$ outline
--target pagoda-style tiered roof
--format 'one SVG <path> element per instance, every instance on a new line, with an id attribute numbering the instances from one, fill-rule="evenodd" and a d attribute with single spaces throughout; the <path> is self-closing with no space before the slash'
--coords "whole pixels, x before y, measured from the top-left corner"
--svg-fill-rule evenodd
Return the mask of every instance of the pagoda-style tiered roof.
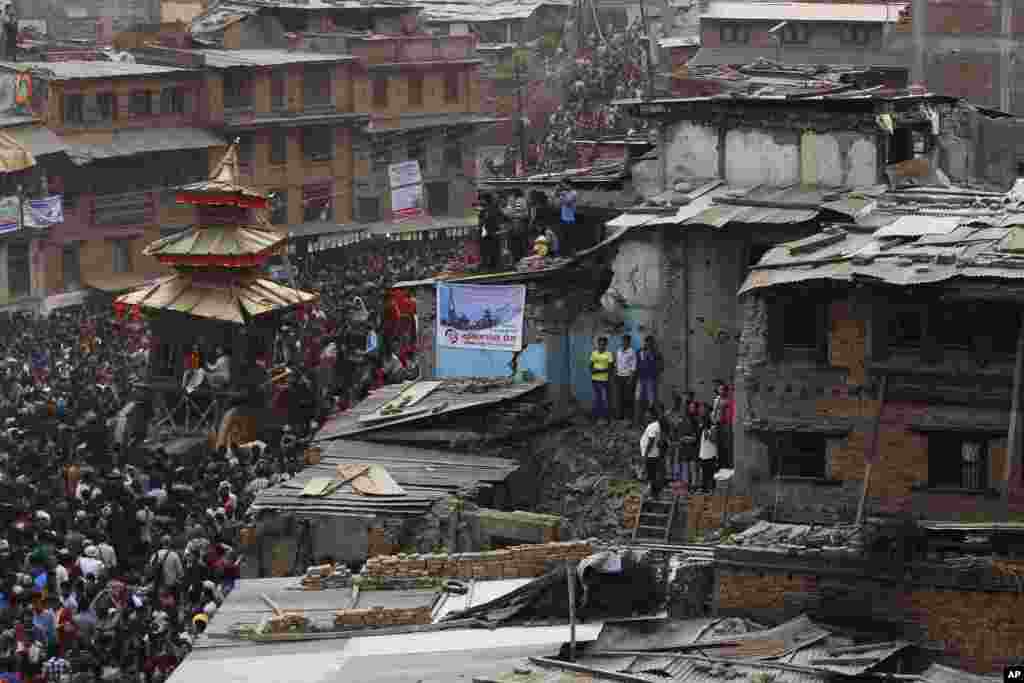
<path id="1" fill-rule="evenodd" d="M 228 149 L 224 156 L 208 179 L 180 187 L 176 196 L 176 202 L 197 205 L 215 205 L 262 209 L 268 208 L 269 202 L 267 195 L 257 190 L 243 186 L 238 181 L 240 174 L 236 141 Z"/>
<path id="2" fill-rule="evenodd" d="M 262 278 L 253 273 L 241 274 L 229 281 L 212 274 L 194 272 L 171 275 L 119 298 L 118 303 L 128 306 L 138 305 L 145 308 L 186 314 L 196 317 L 245 324 L 249 319 L 287 308 L 316 302 L 317 294 L 291 288 L 268 279 Z"/>
<path id="3" fill-rule="evenodd" d="M 249 267 L 262 265 L 287 240 L 286 236 L 270 227 L 221 225 L 195 226 L 153 242 L 144 249 L 143 253 L 154 257 L 162 263 L 170 265 L 199 267 L 204 266 Z"/>
<path id="4" fill-rule="evenodd" d="M 285 244 L 287 237 L 268 224 L 265 218 L 251 218 L 252 209 L 267 209 L 268 199 L 264 193 L 242 186 L 238 181 L 237 143 L 231 145 L 208 180 L 182 187 L 177 194 L 178 202 L 200 206 L 200 224 L 153 242 L 143 251 L 179 271 L 117 299 L 118 307 L 132 306 L 182 313 L 196 317 L 245 324 L 252 318 L 288 308 L 316 302 L 316 294 L 293 289 L 263 277 L 259 268 Z"/>

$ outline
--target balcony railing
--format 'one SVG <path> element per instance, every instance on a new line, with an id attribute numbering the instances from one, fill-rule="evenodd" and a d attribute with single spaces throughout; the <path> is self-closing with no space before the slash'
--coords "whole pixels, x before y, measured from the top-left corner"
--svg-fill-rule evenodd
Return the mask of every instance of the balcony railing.
<path id="1" fill-rule="evenodd" d="M 476 58 L 476 42 L 473 36 L 404 36 L 400 37 L 349 38 L 349 53 L 371 64 L 410 62 L 460 60 Z"/>

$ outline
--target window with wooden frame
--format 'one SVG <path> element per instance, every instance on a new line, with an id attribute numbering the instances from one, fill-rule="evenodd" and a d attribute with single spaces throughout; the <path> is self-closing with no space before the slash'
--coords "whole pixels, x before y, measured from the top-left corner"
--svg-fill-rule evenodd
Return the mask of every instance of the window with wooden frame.
<path id="1" fill-rule="evenodd" d="M 809 24 L 798 22 L 784 24 L 781 33 L 781 39 L 784 44 L 793 44 L 802 45 L 810 42 L 811 30 Z"/>
<path id="2" fill-rule="evenodd" d="M 112 247 L 112 267 L 115 274 L 129 273 L 133 271 L 132 264 L 132 240 L 128 239 L 120 239 L 111 241 Z"/>
<path id="3" fill-rule="evenodd" d="M 180 115 L 185 113 L 185 102 L 186 96 L 184 87 L 169 87 L 161 90 L 160 97 L 160 113 L 165 114 L 175 114 Z"/>
<path id="4" fill-rule="evenodd" d="M 331 66 L 316 65 L 306 65 L 303 74 L 303 85 L 304 109 L 320 109 L 329 108 L 332 102 L 331 76 L 332 72 Z"/>
<path id="5" fill-rule="evenodd" d="M 871 30 L 869 26 L 858 24 L 851 24 L 843 27 L 841 40 L 844 44 L 853 45 L 865 45 L 869 43 L 871 39 Z"/>
<path id="6" fill-rule="evenodd" d="M 445 96 L 445 102 L 449 104 L 458 103 L 460 96 L 460 76 L 459 72 L 450 70 L 445 72 L 444 78 Z"/>
<path id="7" fill-rule="evenodd" d="M 81 281 L 80 244 L 76 242 L 63 245 L 61 257 L 62 267 L 62 283 L 65 291 L 71 291 L 79 288 Z"/>
<path id="8" fill-rule="evenodd" d="M 817 291 L 811 291 L 803 293 L 796 292 L 776 295 L 768 301 L 768 343 L 770 356 L 777 362 L 787 358 L 800 358 L 822 362 L 827 360 L 829 332 L 828 308 L 830 300 L 825 292 Z"/>
<path id="9" fill-rule="evenodd" d="M 64 96 L 63 100 L 64 108 L 64 123 L 67 124 L 79 125 L 84 123 L 84 95 L 80 94 L 70 94 Z"/>
<path id="10" fill-rule="evenodd" d="M 408 106 L 415 108 L 419 108 L 423 106 L 424 102 L 424 75 L 418 72 L 409 74 L 408 79 Z"/>
<path id="11" fill-rule="evenodd" d="M 152 115 L 152 97 L 149 91 L 141 90 L 143 91 L 133 91 L 130 96 L 130 112 L 132 116 L 147 116 Z"/>
<path id="12" fill-rule="evenodd" d="M 749 44 L 751 31 L 749 26 L 742 23 L 731 22 L 720 25 L 720 39 L 723 44 Z"/>
<path id="13" fill-rule="evenodd" d="M 828 441 L 826 435 L 806 432 L 779 432 L 767 435 L 772 459 L 772 476 L 786 478 L 826 479 L 828 475 Z"/>
<path id="14" fill-rule="evenodd" d="M 890 306 L 886 330 L 888 345 L 891 350 L 920 350 L 924 344 L 926 333 L 927 308 L 924 304 L 903 303 Z"/>
<path id="15" fill-rule="evenodd" d="M 974 491 L 985 491 L 989 486 L 988 465 L 990 454 L 990 436 L 982 434 L 972 434 L 936 432 L 928 435 L 928 487 L 934 489 L 948 489 Z"/>
<path id="16" fill-rule="evenodd" d="M 385 76 L 376 76 L 371 81 L 371 93 L 373 106 L 382 108 L 388 106 L 388 78 Z"/>
<path id="17" fill-rule="evenodd" d="M 272 224 L 277 225 L 283 225 L 288 223 L 288 189 L 278 189 L 272 191 L 270 205 L 271 210 L 270 219 Z"/>
<path id="18" fill-rule="evenodd" d="M 463 165 L 463 159 L 461 143 L 458 137 L 453 136 L 448 138 L 445 143 L 445 148 L 444 152 L 446 168 L 453 170 L 458 169 L 462 169 Z"/>
<path id="19" fill-rule="evenodd" d="M 109 122 L 115 120 L 117 111 L 115 94 L 111 93 L 101 93 L 96 95 L 96 108 L 99 121 L 104 122 Z"/>
<path id="20" fill-rule="evenodd" d="M 333 220 L 333 187 L 331 183 L 319 183 L 305 186 L 302 191 L 304 216 L 303 221 L 308 222 L 319 221 L 324 222 Z"/>
<path id="21" fill-rule="evenodd" d="M 223 96 L 224 108 L 230 110 L 248 108 L 252 106 L 252 99 L 251 79 L 249 73 L 242 69 L 228 69 L 223 72 Z"/>
<path id="22" fill-rule="evenodd" d="M 271 131 L 270 136 L 270 151 L 269 160 L 271 165 L 283 165 L 287 164 L 288 150 L 288 138 L 287 131 L 279 129 Z"/>
<path id="23" fill-rule="evenodd" d="M 302 129 L 302 146 L 304 159 L 315 162 L 332 160 L 334 151 L 333 127 L 325 126 L 313 126 Z"/>
<path id="24" fill-rule="evenodd" d="M 271 75 L 271 109 L 274 111 L 279 111 L 286 108 L 286 73 L 284 69 L 275 69 Z"/>

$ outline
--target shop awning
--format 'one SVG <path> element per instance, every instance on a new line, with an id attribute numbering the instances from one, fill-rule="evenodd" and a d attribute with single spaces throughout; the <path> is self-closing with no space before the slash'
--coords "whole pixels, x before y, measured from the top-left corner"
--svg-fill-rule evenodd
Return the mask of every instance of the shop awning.
<path id="1" fill-rule="evenodd" d="M 13 137 L 5 131 L 0 131 L 0 172 L 9 173 L 20 171 L 30 168 L 36 165 L 36 161 L 30 152 L 20 143 Z"/>
<path id="2" fill-rule="evenodd" d="M 161 152 L 201 149 L 213 147 L 227 146 L 227 141 L 215 134 L 201 128 L 151 128 L 145 129 L 118 130 L 108 135 L 99 136 L 91 134 L 74 137 L 68 136 L 63 139 L 68 144 L 68 154 L 76 165 L 86 165 L 99 160 Z"/>

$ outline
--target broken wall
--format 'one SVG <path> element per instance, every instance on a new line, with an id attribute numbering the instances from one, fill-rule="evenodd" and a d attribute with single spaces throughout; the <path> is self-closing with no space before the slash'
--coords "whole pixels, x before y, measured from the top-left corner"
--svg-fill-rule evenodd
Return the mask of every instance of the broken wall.
<path id="1" fill-rule="evenodd" d="M 664 125 L 661 151 L 664 156 L 666 190 L 681 180 L 719 177 L 738 187 L 764 185 L 781 187 L 796 184 L 855 187 L 873 185 L 879 180 L 879 131 L 867 129 L 860 118 L 847 116 L 828 123 L 792 110 L 783 113 L 767 112 L 759 115 L 743 114 L 724 120 L 681 120 Z"/>
<path id="2" fill-rule="evenodd" d="M 903 624 L 908 638 L 942 642 L 947 655 L 958 657 L 963 668 L 980 673 L 994 672 L 1024 655 L 1024 622 L 1017 617 L 1024 604 L 1024 594 L 1007 578 L 976 571 L 968 578 L 968 573 L 945 565 L 915 566 L 910 581 L 879 575 L 878 569 L 865 562 L 845 562 L 842 568 L 829 567 L 826 563 L 784 557 L 787 566 L 773 567 L 770 563 L 742 565 L 730 562 L 727 567 L 718 562 L 715 601 L 716 611 L 723 616 L 748 616 L 758 620 L 791 618 L 806 612 L 825 621 L 834 620 L 874 619 Z"/>
<path id="3" fill-rule="evenodd" d="M 888 299 L 844 290 L 828 296 L 825 349 L 772 348 L 772 324 L 780 324 L 776 305 L 805 316 L 822 293 L 813 289 L 791 290 L 787 303 L 772 304 L 772 291 L 744 296 L 742 333 L 736 370 L 735 489 L 749 493 L 758 505 L 771 506 L 782 519 L 828 522 L 853 520 L 864 488 L 867 455 L 877 448 L 877 460 L 871 470 L 866 502 L 867 514 L 918 514 L 932 519 L 959 518 L 967 514 L 983 519 L 995 515 L 1001 504 L 998 489 L 1004 478 L 1012 357 L 999 356 L 984 365 L 964 352 L 945 351 L 939 359 L 923 360 L 922 352 L 896 349 L 883 358 L 875 356 Z M 938 451 L 928 449 L 960 434 L 983 438 L 987 446 L 983 489 L 971 491 L 937 486 L 929 475 Z M 824 477 L 774 476 L 773 463 L 793 452 L 784 442 L 793 435 L 824 441 Z M 881 403 L 881 375 L 888 376 L 884 408 Z M 880 425 L 875 446 L 875 422 Z"/>

